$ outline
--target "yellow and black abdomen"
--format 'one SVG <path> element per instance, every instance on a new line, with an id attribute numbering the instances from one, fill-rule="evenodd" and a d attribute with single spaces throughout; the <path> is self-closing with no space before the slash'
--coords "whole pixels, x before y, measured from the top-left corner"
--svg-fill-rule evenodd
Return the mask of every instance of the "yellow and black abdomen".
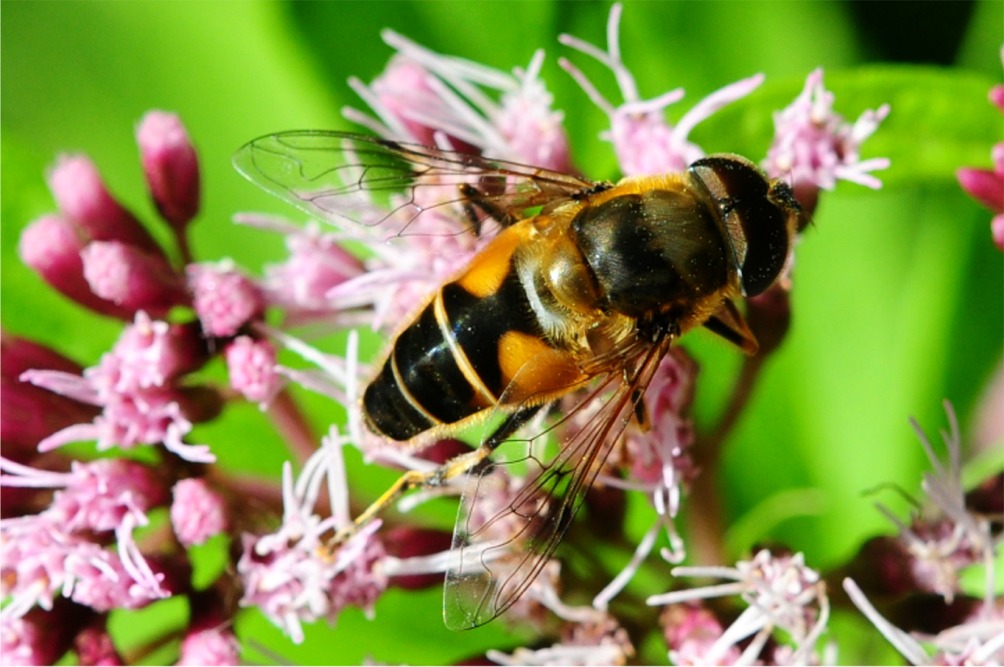
<path id="1" fill-rule="evenodd" d="M 571 355 L 548 343 L 512 260 L 515 250 L 531 229 L 519 224 L 502 232 L 456 281 L 444 284 L 415 320 L 398 337 L 380 371 L 363 393 L 363 411 L 372 430 L 396 440 L 409 440 L 434 428 L 455 425 L 498 405 L 510 411 L 526 404 L 538 404 L 554 398 L 582 376 Z"/>

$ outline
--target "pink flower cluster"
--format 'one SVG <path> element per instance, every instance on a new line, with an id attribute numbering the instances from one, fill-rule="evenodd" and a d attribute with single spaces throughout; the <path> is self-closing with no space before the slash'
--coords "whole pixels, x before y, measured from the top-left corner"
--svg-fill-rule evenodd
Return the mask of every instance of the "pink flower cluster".
<path id="1" fill-rule="evenodd" d="M 241 605 L 256 606 L 298 643 L 303 640 L 302 622 L 325 618 L 333 622 L 341 610 L 350 605 L 371 609 L 377 597 L 387 586 L 387 578 L 379 565 L 385 553 L 381 542 L 373 537 L 380 524 L 378 520 L 355 534 L 332 554 L 326 554 L 325 539 L 332 529 L 346 528 L 350 523 L 347 513 L 347 499 L 341 450 L 346 441 L 334 430 L 323 440 L 321 449 L 308 460 L 300 477 L 294 482 L 291 467 L 287 464 L 283 471 L 283 522 L 276 532 L 262 536 L 243 535 L 243 554 L 236 566 L 244 587 Z M 332 503 L 332 515 L 324 519 L 316 513 L 319 495 L 325 485 Z"/>
<path id="2" fill-rule="evenodd" d="M 104 628 L 107 613 L 115 609 L 134 609 L 169 596 L 192 594 L 186 548 L 228 530 L 229 512 L 225 498 L 205 480 L 206 465 L 216 460 L 208 446 L 187 442 L 194 425 L 215 418 L 224 405 L 221 391 L 192 377 L 235 332 L 250 323 L 245 294 L 236 295 L 242 310 L 229 309 L 231 333 L 210 332 L 206 323 L 232 295 L 219 290 L 209 294 L 169 261 L 169 252 L 107 191 L 94 164 L 84 156 L 63 156 L 48 176 L 59 210 L 30 224 L 21 237 L 20 255 L 47 283 L 87 309 L 128 321 L 114 347 L 87 369 L 36 343 L 4 334 L 2 341 L 3 456 L 0 465 L 5 517 L 0 521 L 3 597 L 9 601 L 0 615 L 6 647 L 28 664 L 56 658 L 72 646 L 81 658 L 114 665 L 122 661 Z M 142 165 L 153 201 L 172 234 L 184 262 L 192 269 L 186 231 L 199 209 L 199 172 L 195 151 L 180 121 L 174 114 L 150 112 L 136 130 Z M 98 451 L 152 448 L 138 458 L 112 457 L 79 460 L 58 451 L 67 444 L 94 441 Z M 149 540 L 163 528 L 162 507 L 174 520 L 161 541 Z M 193 313 L 186 318 L 167 319 L 179 307 Z"/>
<path id="3" fill-rule="evenodd" d="M 999 558 L 1000 542 L 999 518 L 1004 512 L 1004 473 L 998 473 L 967 494 L 962 485 L 962 445 L 958 422 L 950 403 L 944 403 L 951 430 L 940 432 L 948 458 L 946 466 L 919 425 L 912 423 L 931 465 L 932 473 L 925 474 L 921 485 L 926 498 L 916 504 L 919 511 L 906 524 L 881 504 L 877 507 L 897 528 L 897 535 L 875 538 L 864 546 L 841 584 L 855 605 L 911 664 L 1004 664 L 1004 604 L 998 594 L 994 563 Z M 961 574 L 972 566 L 983 567 L 983 598 L 967 595 L 961 583 Z M 893 613 L 898 627 L 878 610 L 861 588 L 882 599 L 887 611 Z M 933 604 L 921 605 L 922 599 L 942 598 L 941 608 Z"/>
<path id="4" fill-rule="evenodd" d="M 1004 250 L 1004 141 L 993 146 L 990 155 L 994 166 L 990 169 L 980 169 L 968 167 L 959 169 L 956 175 L 961 187 L 971 196 L 995 214 L 991 222 L 991 231 L 994 242 L 1000 250 Z M 991 89 L 988 96 L 990 103 L 997 107 L 1000 111 L 1004 113 L 1004 85 L 998 85 Z M 1001 50 L 1002 63 L 1004 63 L 1004 46 Z"/>

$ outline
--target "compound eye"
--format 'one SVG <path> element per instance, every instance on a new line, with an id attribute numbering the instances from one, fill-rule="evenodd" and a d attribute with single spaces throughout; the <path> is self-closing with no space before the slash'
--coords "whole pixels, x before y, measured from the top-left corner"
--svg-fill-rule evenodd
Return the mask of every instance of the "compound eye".
<path id="1" fill-rule="evenodd" d="M 789 221 L 797 206 L 787 186 L 777 182 L 771 183 L 753 163 L 742 157 L 731 155 L 712 155 L 692 163 L 689 171 L 705 189 L 718 213 L 732 245 L 744 295 L 753 296 L 762 293 L 773 283 L 783 267 L 789 250 L 791 234 Z"/>
<path id="2" fill-rule="evenodd" d="M 741 264 L 741 282 L 745 296 L 755 296 L 765 291 L 774 281 L 781 272 L 789 252 L 789 238 L 787 216 L 776 206 L 764 199 L 762 204 L 752 207 L 750 213 L 755 217 L 744 217 L 742 224 L 747 235 L 746 252 Z"/>

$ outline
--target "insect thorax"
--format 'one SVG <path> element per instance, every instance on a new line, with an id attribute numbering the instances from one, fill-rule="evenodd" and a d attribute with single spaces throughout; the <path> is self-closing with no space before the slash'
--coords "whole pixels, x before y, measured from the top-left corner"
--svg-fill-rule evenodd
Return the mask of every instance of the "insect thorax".
<path id="1" fill-rule="evenodd" d="M 597 205 L 584 208 L 571 224 L 571 234 L 595 277 L 604 307 L 633 318 L 646 318 L 658 313 L 671 314 L 683 318 L 707 296 L 717 294 L 730 284 L 734 270 L 722 231 L 710 211 L 687 190 L 651 190 L 617 196 Z"/>

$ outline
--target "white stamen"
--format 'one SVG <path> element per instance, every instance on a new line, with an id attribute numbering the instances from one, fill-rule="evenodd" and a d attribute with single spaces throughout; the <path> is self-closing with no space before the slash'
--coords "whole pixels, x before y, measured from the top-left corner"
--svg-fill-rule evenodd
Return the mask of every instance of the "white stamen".
<path id="1" fill-rule="evenodd" d="M 891 624 L 874 608 L 854 581 L 846 577 L 843 581 L 843 587 L 854 604 L 895 648 L 914 665 L 923 665 L 930 663 L 930 658 L 916 639 Z"/>
<path id="2" fill-rule="evenodd" d="M 760 73 L 748 78 L 732 83 L 704 98 L 692 108 L 678 121 L 673 130 L 675 136 L 681 140 L 686 137 L 696 124 L 710 116 L 725 106 L 748 95 L 765 81 L 765 75 Z"/>
<path id="3" fill-rule="evenodd" d="M 595 596 L 592 603 L 593 607 L 605 611 L 610 600 L 618 594 L 631 579 L 644 561 L 650 554 L 662 523 L 657 521 L 646 533 L 636 548 L 629 562 L 608 585 L 604 587 L 600 593 Z"/>

